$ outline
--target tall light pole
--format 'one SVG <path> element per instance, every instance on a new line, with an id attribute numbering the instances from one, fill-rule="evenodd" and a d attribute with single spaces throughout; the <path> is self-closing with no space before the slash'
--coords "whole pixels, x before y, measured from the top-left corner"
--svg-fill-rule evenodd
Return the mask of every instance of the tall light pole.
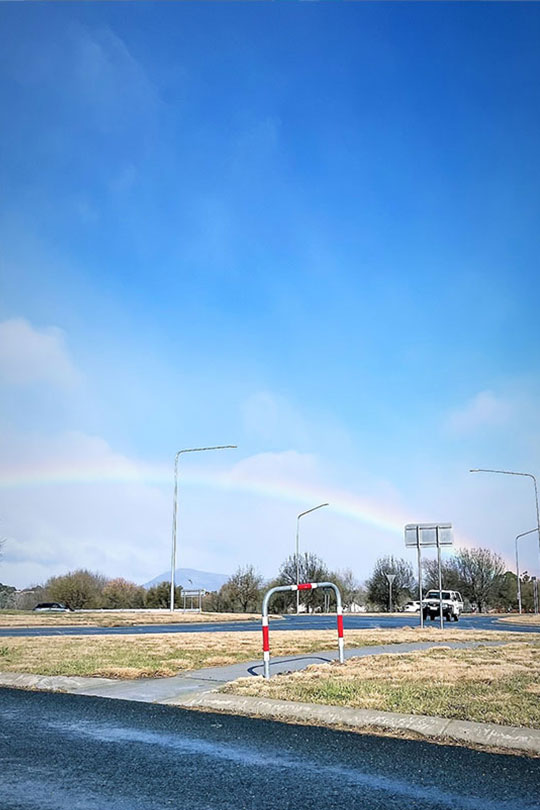
<path id="1" fill-rule="evenodd" d="M 522 612 L 522 606 L 521 587 L 519 566 L 518 547 L 518 539 L 538 531 L 538 528 L 522 533 L 517 535 L 515 539 L 516 568 L 517 582 L 517 590 L 518 598 L 519 614 L 523 613 Z"/>
<path id="2" fill-rule="evenodd" d="M 174 487 L 173 510 L 172 537 L 171 566 L 170 612 L 174 612 L 175 579 L 176 559 L 177 531 L 177 502 L 178 480 L 178 460 L 180 455 L 186 453 L 199 452 L 212 450 L 231 449 L 236 449 L 237 446 L 227 445 L 229 446 L 217 446 L 198 448 L 192 448 L 179 450 L 175 455 L 174 468 Z"/>
<path id="3" fill-rule="evenodd" d="M 299 614 L 299 593 L 298 589 L 299 581 L 299 524 L 300 518 L 306 515 L 323 507 L 329 506 L 329 503 L 323 503 L 301 513 L 297 516 L 296 533 L 296 583 L 297 587 L 296 596 L 296 613 Z"/>
<path id="4" fill-rule="evenodd" d="M 472 469 L 468 472 L 475 473 L 480 472 L 500 474 L 521 476 L 531 478 L 534 485 L 537 522 L 537 526 L 539 549 L 539 555 L 540 553 L 540 514 L 537 483 L 536 478 L 533 474 L 522 472 L 518 472 L 502 470 L 486 469 Z"/>

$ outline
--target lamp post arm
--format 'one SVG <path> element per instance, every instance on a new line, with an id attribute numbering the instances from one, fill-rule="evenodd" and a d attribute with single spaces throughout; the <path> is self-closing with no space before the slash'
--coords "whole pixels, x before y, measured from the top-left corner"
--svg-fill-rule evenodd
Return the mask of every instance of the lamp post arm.
<path id="1" fill-rule="evenodd" d="M 300 518 L 323 507 L 329 506 L 329 503 L 322 503 L 297 515 L 296 534 L 295 558 L 296 564 L 296 585 L 299 586 L 299 524 Z M 299 614 L 299 606 L 300 602 L 299 597 L 299 591 L 297 587 L 296 594 L 296 613 Z"/>
<path id="2" fill-rule="evenodd" d="M 297 517 L 297 520 L 305 515 L 306 515 L 323 507 L 329 506 L 329 503 L 323 503 L 310 509 L 300 513 Z"/>
<path id="3" fill-rule="evenodd" d="M 537 524 L 537 529 L 532 531 L 537 531 L 538 533 L 539 555 L 540 553 L 540 513 L 537 482 L 535 475 L 529 473 L 514 471 L 487 469 L 472 469 L 468 471 L 472 473 L 480 472 L 500 474 L 521 476 L 522 477 L 528 477 L 532 479 L 534 485 L 536 510 Z"/>

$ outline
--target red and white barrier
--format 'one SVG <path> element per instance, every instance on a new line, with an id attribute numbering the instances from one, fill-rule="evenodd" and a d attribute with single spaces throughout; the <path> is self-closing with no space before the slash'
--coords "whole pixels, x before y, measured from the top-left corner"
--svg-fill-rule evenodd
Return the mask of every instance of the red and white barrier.
<path id="1" fill-rule="evenodd" d="M 340 592 L 334 583 L 326 582 L 321 583 L 305 583 L 281 586 L 274 587 L 267 592 L 263 600 L 262 611 L 263 658 L 264 666 L 264 676 L 266 679 L 270 678 L 270 655 L 269 634 L 268 611 L 268 605 L 270 597 L 277 592 L 308 590 L 319 588 L 330 588 L 334 590 L 336 596 L 337 612 L 338 650 L 340 663 L 344 663 L 344 641 L 342 604 Z"/>

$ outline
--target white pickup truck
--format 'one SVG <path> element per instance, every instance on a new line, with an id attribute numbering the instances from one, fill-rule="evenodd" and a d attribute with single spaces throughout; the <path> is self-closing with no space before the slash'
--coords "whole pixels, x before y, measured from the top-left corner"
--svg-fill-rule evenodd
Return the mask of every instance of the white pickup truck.
<path id="1" fill-rule="evenodd" d="M 442 611 L 444 619 L 448 621 L 452 620 L 457 622 L 463 609 L 463 602 L 460 593 L 452 590 L 442 590 Z M 422 607 L 424 620 L 428 618 L 435 620 L 439 617 L 441 601 L 440 597 L 441 593 L 439 590 L 430 590 L 422 601 Z"/>

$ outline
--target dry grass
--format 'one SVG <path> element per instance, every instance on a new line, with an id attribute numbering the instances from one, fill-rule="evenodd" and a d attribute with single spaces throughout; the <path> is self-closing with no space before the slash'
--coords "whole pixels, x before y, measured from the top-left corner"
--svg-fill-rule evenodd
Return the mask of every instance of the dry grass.
<path id="1" fill-rule="evenodd" d="M 116 611 L 109 611 L 53 613 L 36 613 L 32 611 L 19 611 L 1 610 L 0 615 L 0 627 L 76 626 L 94 626 L 107 627 L 161 624 L 215 622 L 221 622 L 255 620 L 260 620 L 260 614 L 218 613 L 183 613 L 177 612 L 173 614 L 165 610 L 145 610 L 130 612 Z"/>
<path id="2" fill-rule="evenodd" d="M 435 715 L 443 717 L 540 728 L 540 643 L 529 638 L 495 648 L 481 647 L 469 650 L 456 650 L 441 648 L 399 655 L 389 655 L 349 660 L 344 666 L 329 664 L 313 666 L 302 672 L 275 677 L 268 681 L 257 679 L 241 679 L 225 687 L 225 691 L 238 694 L 413 714 Z"/>
<path id="3" fill-rule="evenodd" d="M 503 618 L 499 619 L 500 622 L 523 625 L 538 626 L 540 630 L 540 615 L 536 614 L 517 614 L 510 616 L 506 616 Z"/>
<path id="4" fill-rule="evenodd" d="M 179 672 L 207 666 L 223 666 L 237 662 L 256 660 L 261 657 L 261 637 L 259 632 L 243 632 L 186 633 L 109 636 L 69 636 L 0 638 L 0 671 L 19 672 L 49 675 L 71 675 L 128 678 L 171 676 Z M 288 655 L 336 648 L 335 631 L 288 631 L 284 632 L 271 632 L 272 655 Z M 346 635 L 347 647 L 358 647 L 423 640 L 441 640 L 440 631 L 433 629 L 402 628 L 391 630 L 365 630 L 349 631 Z M 444 631 L 444 640 L 515 640 L 523 636 L 530 641 L 530 634 L 467 631 L 466 635 L 461 631 Z"/>

